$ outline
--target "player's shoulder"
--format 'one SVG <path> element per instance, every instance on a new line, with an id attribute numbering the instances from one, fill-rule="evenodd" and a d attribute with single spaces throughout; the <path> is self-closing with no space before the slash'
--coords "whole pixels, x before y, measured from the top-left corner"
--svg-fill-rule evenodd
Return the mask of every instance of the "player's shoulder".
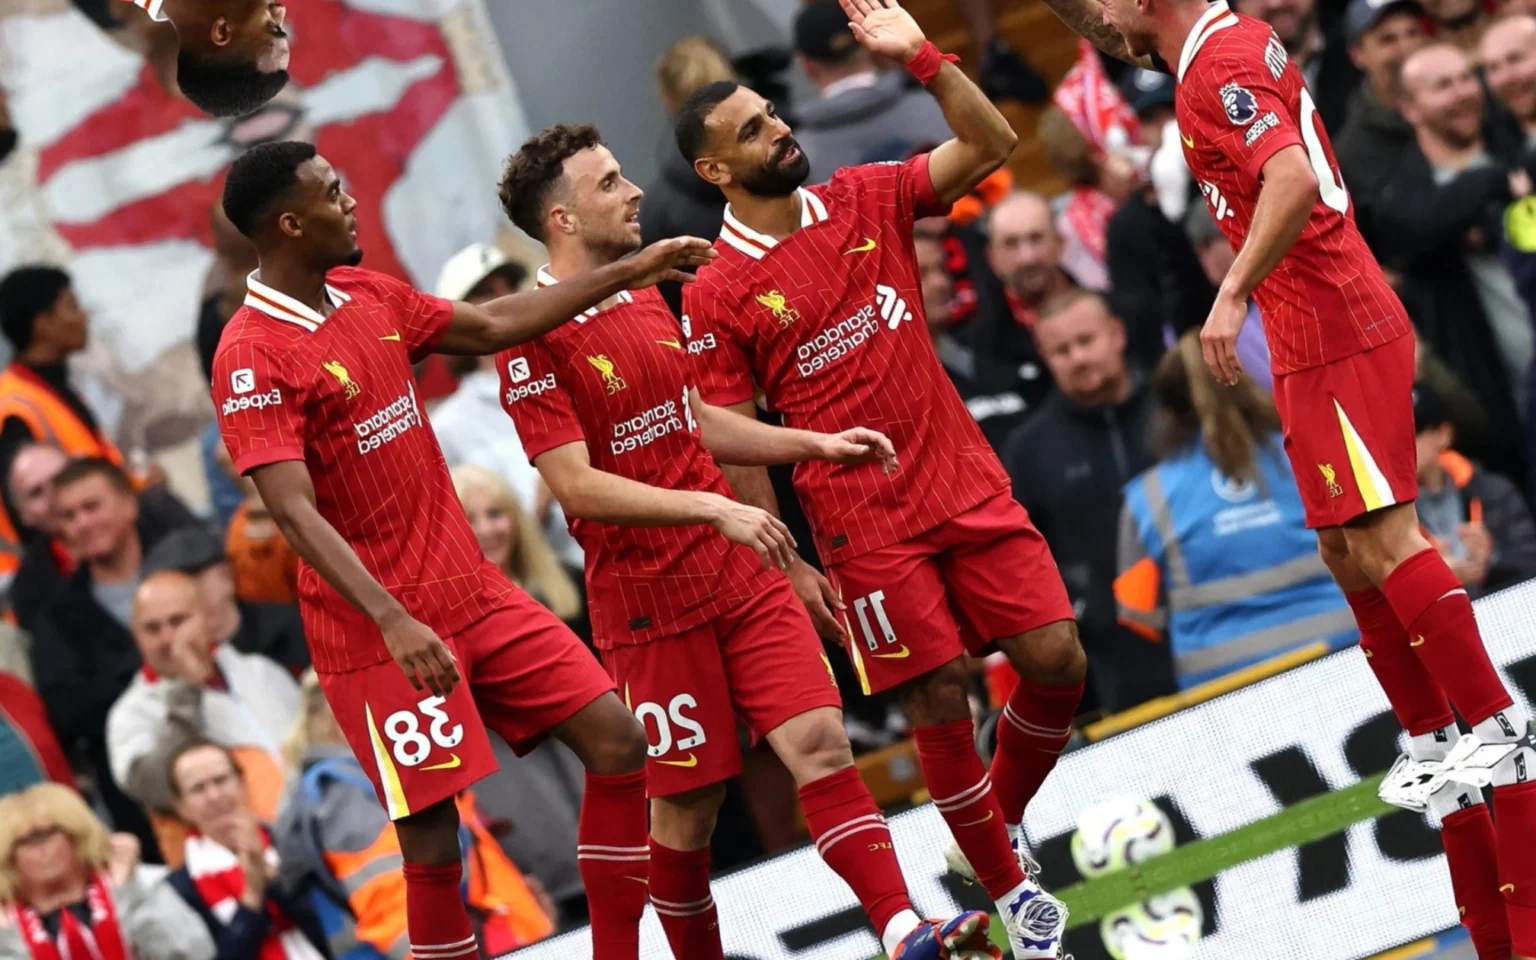
<path id="1" fill-rule="evenodd" d="M 296 338 L 295 332 L 302 332 L 298 327 L 272 322 L 259 311 L 249 306 L 242 305 L 232 316 L 223 329 L 214 356 L 215 365 L 226 354 L 239 353 L 247 355 L 268 355 L 280 357 Z"/>
<path id="2" fill-rule="evenodd" d="M 1270 25 L 1262 20 L 1238 14 L 1229 14 L 1231 26 L 1210 31 L 1203 39 L 1191 65 L 1193 74 L 1207 76 L 1214 81 L 1221 81 L 1221 76 L 1239 72 L 1260 71 L 1277 81 L 1290 63 L 1283 43 Z"/>
<path id="3" fill-rule="evenodd" d="M 332 268 L 326 275 L 327 284 L 345 293 L 352 293 L 360 290 L 370 293 L 379 294 L 406 286 L 403 282 L 383 273 L 359 267 L 344 267 Z"/>
<path id="4" fill-rule="evenodd" d="M 754 261 L 745 256 L 722 237 L 715 242 L 714 247 L 718 255 L 715 260 L 699 268 L 695 275 L 695 281 L 683 286 L 683 302 L 685 310 L 702 310 L 720 303 L 728 303 L 731 298 L 731 291 L 742 284 Z"/>

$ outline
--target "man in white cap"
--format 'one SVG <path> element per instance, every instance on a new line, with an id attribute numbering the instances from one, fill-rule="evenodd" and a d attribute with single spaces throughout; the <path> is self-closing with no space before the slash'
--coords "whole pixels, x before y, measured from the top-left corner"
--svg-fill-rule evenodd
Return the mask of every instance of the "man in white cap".
<path id="1" fill-rule="evenodd" d="M 579 571 L 583 564 L 583 553 L 567 531 L 564 514 L 543 484 L 536 469 L 529 462 L 512 422 L 502 411 L 494 356 L 452 358 L 454 373 L 461 377 L 458 389 L 430 412 L 429 417 L 449 468 L 469 463 L 492 471 L 507 482 L 525 510 L 545 524 L 545 534 L 561 563 Z M 464 248 L 444 263 L 437 280 L 435 292 L 439 297 L 478 303 L 519 291 L 528 279 L 528 271 L 495 245 L 479 243 Z"/>

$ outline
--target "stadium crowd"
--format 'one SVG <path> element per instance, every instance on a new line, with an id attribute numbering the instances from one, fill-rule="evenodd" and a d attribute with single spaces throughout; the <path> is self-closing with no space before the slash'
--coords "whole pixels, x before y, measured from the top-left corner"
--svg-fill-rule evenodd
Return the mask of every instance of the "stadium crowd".
<path id="1" fill-rule="evenodd" d="M 0 661 L 0 891 L 13 923 L 0 924 L 0 958 L 43 957 L 54 940 L 116 944 L 76 955 L 196 958 L 405 956 L 404 885 L 394 832 L 317 689 L 296 608 L 297 561 L 248 480 L 235 476 L 213 425 L 202 443 L 211 503 L 200 514 L 171 494 L 157 468 L 121 454 L 67 376 L 90 326 L 64 270 L 34 264 L 0 280 L 0 324 L 13 359 L 0 376 L 0 567 L 8 582 Z M 1055 555 L 1072 599 L 1090 664 L 1085 715 L 1114 713 L 1306 646 L 1352 644 L 1355 625 L 1306 528 L 1272 401 L 1263 328 L 1253 307 L 1238 349 L 1247 375 L 1231 390 L 1215 383 L 1194 337 L 1234 256 L 1184 163 L 1173 118 L 1173 78 L 1102 59 L 1088 47 L 1054 91 L 992 32 L 990 2 L 963 2 L 989 96 L 1048 104 L 1034 133 L 1067 191 L 1056 197 L 1021 188 L 1002 170 L 946 216 L 920 222 L 915 245 L 932 344 Z M 1236 0 L 1236 9 L 1269 22 L 1303 70 L 1336 148 L 1354 214 L 1409 310 L 1417 331 L 1418 511 L 1428 534 L 1473 596 L 1536 577 L 1532 466 L 1536 459 L 1536 3 L 1474 0 Z M 458 493 L 485 556 L 580 634 L 588 634 L 579 549 L 500 406 L 493 361 L 424 364 L 419 381 Z M 581 921 L 585 907 L 574 855 L 582 770 L 566 747 L 549 742 L 523 759 L 497 741 L 501 772 L 461 798 L 470 906 L 490 957 Z M 821 180 L 842 164 L 903 159 L 948 136 L 939 108 L 904 72 L 884 70 L 854 40 L 836 3 L 808 2 L 793 25 L 796 60 L 818 95 L 780 103 Z M 722 815 L 714 862 L 723 867 L 798 841 L 792 781 L 768 751 L 754 749 Z M 640 210 L 646 240 L 718 233 L 725 200 L 670 149 Z M 434 293 L 478 303 L 528 286 L 540 261 L 532 249 L 485 239 L 444 263 Z M 224 324 L 242 303 L 255 252 L 215 209 L 215 259 L 194 337 L 207 373 Z M 660 100 L 672 112 L 699 86 L 739 74 L 719 44 L 696 35 L 677 42 L 656 64 Z M 842 656 L 833 654 L 855 746 L 872 751 L 901 741 L 904 724 L 889 697 L 864 697 Z M 976 664 L 975 705 L 980 716 L 1006 701 L 1013 677 L 1002 662 Z M 785 470 L 772 471 L 780 503 L 810 565 L 817 564 Z"/>

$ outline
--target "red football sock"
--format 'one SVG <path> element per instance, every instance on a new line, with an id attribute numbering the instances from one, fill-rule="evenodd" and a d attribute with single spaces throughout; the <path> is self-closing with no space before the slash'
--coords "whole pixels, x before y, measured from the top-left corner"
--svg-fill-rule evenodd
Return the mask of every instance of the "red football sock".
<path id="1" fill-rule="evenodd" d="M 988 775 L 975 750 L 973 724 L 969 719 L 915 729 L 914 733 L 920 764 L 931 796 L 990 898 L 999 900 L 1023 883 L 1024 877 L 1010 843 L 1004 820 Z"/>
<path id="2" fill-rule="evenodd" d="M 1427 668 L 1410 647 L 1408 635 L 1384 594 L 1375 587 L 1346 595 L 1361 633 L 1360 646 L 1399 723 L 1413 737 L 1451 726 L 1455 721 L 1448 699 Z"/>
<path id="3" fill-rule="evenodd" d="M 437 865 L 403 864 L 402 873 L 406 883 L 408 936 L 412 955 L 423 960 L 449 960 L 453 958 L 474 958 L 479 956 L 479 948 L 470 923 L 461 890 L 462 871 L 461 862 L 455 861 L 449 864 Z"/>
<path id="4" fill-rule="evenodd" d="M 1071 723 L 1083 694 L 1084 684 L 1055 687 L 1038 685 L 1025 678 L 1020 678 L 1002 712 L 997 725 L 997 746 L 989 772 L 1005 824 L 1015 825 L 1022 822 L 1025 809 L 1055 766 L 1071 734 Z"/>
<path id="5" fill-rule="evenodd" d="M 1498 861 L 1494 827 L 1485 804 L 1479 803 L 1443 817 L 1441 834 L 1462 923 L 1470 933 L 1479 960 L 1508 960 L 1511 952 L 1510 926 L 1506 918 L 1505 904 L 1498 891 Z"/>
<path id="6" fill-rule="evenodd" d="M 1499 876 L 1514 954 L 1526 957 L 1536 957 L 1536 781 L 1494 788 L 1494 805 L 1498 828 Z"/>
<path id="7" fill-rule="evenodd" d="M 1381 588 L 1410 637 L 1410 646 L 1449 696 L 1449 700 L 1468 723 L 1475 726 L 1513 703 L 1483 646 L 1467 592 L 1434 548 L 1423 550 L 1398 565 L 1387 577 Z"/>
<path id="8" fill-rule="evenodd" d="M 578 827 L 578 864 L 589 905 L 594 960 L 639 960 L 639 925 L 647 898 L 648 866 L 648 822 L 644 770 L 625 774 L 605 776 L 588 773 Z"/>
<path id="9" fill-rule="evenodd" d="M 716 908 L 710 892 L 710 851 L 708 847 L 693 851 L 677 851 L 660 844 L 653 838 L 650 842 L 649 888 L 651 901 L 675 957 L 705 960 L 724 960 Z"/>
<path id="10" fill-rule="evenodd" d="M 885 820 L 868 789 L 855 768 L 849 767 L 800 787 L 799 794 L 809 829 L 822 858 L 854 891 L 869 918 L 877 936 L 883 936 L 889 922 L 898 912 L 912 908 Z"/>

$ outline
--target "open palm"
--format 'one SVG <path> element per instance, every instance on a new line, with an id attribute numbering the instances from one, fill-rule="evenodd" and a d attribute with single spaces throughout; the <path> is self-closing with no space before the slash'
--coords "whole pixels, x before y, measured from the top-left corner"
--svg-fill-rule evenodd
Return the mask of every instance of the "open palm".
<path id="1" fill-rule="evenodd" d="M 926 39 L 916 21 L 894 0 L 840 0 L 841 5 L 850 22 L 850 26 L 856 40 L 870 51 L 904 63 L 916 54 Z"/>

